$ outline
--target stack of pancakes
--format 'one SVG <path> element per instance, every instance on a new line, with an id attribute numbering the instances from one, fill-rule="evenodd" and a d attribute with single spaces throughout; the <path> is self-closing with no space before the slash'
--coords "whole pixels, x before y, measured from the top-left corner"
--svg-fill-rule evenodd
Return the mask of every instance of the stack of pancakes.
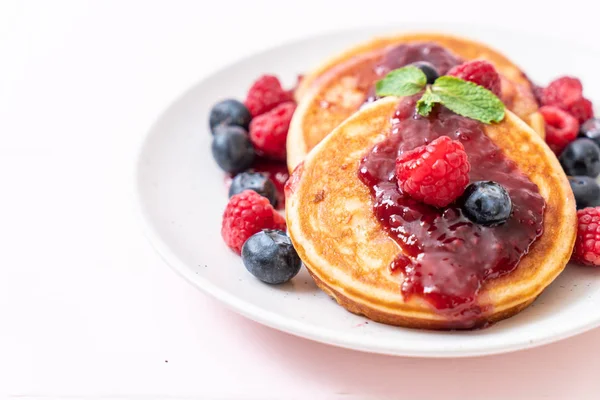
<path id="1" fill-rule="evenodd" d="M 403 297 L 400 288 L 402 278 L 390 272 L 389 265 L 402 250 L 378 222 L 373 213 L 370 191 L 359 179 L 357 173 L 359 163 L 366 153 L 390 131 L 391 117 L 400 99 L 388 97 L 363 105 L 370 89 L 380 77 L 372 72 L 387 50 L 404 43 L 436 43 L 463 60 L 486 59 L 494 65 L 502 77 L 502 99 L 508 109 L 503 122 L 484 126 L 486 135 L 499 147 L 538 188 L 546 203 L 543 226 L 544 232 L 534 243 L 513 272 L 499 278 L 487 280 L 479 291 L 477 302 L 484 311 L 466 327 L 480 326 L 512 316 L 530 304 L 562 271 L 570 258 L 576 234 L 575 202 L 566 177 L 556 158 L 543 140 L 544 126 L 530 82 L 520 69 L 500 53 L 481 44 L 465 39 L 438 34 L 420 33 L 377 39 L 349 50 L 330 60 L 305 77 L 296 94 L 299 104 L 288 133 L 288 168 L 296 171 L 292 178 L 286 202 L 286 215 L 289 233 L 295 247 L 317 284 L 347 310 L 364 315 L 378 322 L 415 328 L 446 329 L 460 327 L 449 313 L 441 313 L 419 296 Z M 373 81 L 365 86 L 365 76 Z"/>

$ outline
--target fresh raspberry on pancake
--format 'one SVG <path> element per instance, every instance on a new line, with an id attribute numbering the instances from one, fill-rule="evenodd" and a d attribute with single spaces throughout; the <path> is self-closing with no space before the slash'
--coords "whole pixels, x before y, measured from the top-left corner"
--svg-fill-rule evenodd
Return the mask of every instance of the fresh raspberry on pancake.
<path id="1" fill-rule="evenodd" d="M 578 223 L 576 242 L 572 256 L 572 260 L 581 264 L 595 266 L 600 266 L 600 207 L 591 207 L 577 211 Z"/>
<path id="2" fill-rule="evenodd" d="M 286 141 L 290 123 L 296 107 L 295 102 L 287 102 L 279 105 L 270 111 L 253 118 L 250 124 L 250 139 L 258 153 L 270 158 L 285 161 L 286 157 Z"/>
<path id="3" fill-rule="evenodd" d="M 487 61 L 483 60 L 476 60 L 472 61 L 469 61 L 454 67 L 448 72 L 448 75 L 472 82 L 485 88 L 493 92 L 498 98 L 501 94 L 501 78 L 493 65 Z"/>
<path id="4" fill-rule="evenodd" d="M 470 166 L 467 155 L 463 146 L 459 141 L 455 141 L 446 136 L 442 136 L 427 145 L 421 146 L 399 155 L 396 161 L 396 174 L 398 181 L 398 185 L 402 192 L 421 202 L 437 207 L 446 207 L 462 195 L 469 182 L 469 176 Z"/>
<path id="5" fill-rule="evenodd" d="M 255 117 L 271 110 L 282 103 L 293 100 L 293 93 L 283 89 L 278 78 L 272 75 L 263 75 L 256 81 L 253 84 L 250 88 L 244 103 L 253 117 Z"/>
<path id="6" fill-rule="evenodd" d="M 241 253 L 241 249 L 246 240 L 256 233 L 266 229 L 272 229 L 285 231 L 286 227 L 285 219 L 273 208 L 268 199 L 251 190 L 247 190 L 230 198 L 223 215 L 221 234 L 226 244 L 239 255 Z"/>
<path id="7" fill-rule="evenodd" d="M 542 106 L 539 110 L 543 117 L 545 122 L 546 137 L 546 141 L 550 148 L 558 155 L 559 155 L 568 144 L 576 139 L 579 129 L 579 124 L 576 118 L 572 116 L 567 112 L 555 106 Z"/>

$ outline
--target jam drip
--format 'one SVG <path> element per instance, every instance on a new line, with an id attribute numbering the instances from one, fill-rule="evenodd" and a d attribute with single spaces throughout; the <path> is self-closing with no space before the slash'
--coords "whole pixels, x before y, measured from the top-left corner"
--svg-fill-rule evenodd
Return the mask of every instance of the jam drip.
<path id="1" fill-rule="evenodd" d="M 440 312 L 449 315 L 454 321 L 459 320 L 467 327 L 484 311 L 477 304 L 478 292 L 484 282 L 507 274 L 514 270 L 535 240 L 542 234 L 545 203 L 536 185 L 520 172 L 514 162 L 506 158 L 500 149 L 486 136 L 479 122 L 452 113 L 443 107 L 438 107 L 427 117 L 413 114 L 417 96 L 402 99 L 392 120 L 392 130 L 385 140 L 372 148 L 360 163 L 358 176 L 371 192 L 375 217 L 404 250 L 391 265 L 392 271 L 403 272 L 401 291 L 406 298 L 415 295 L 423 297 Z M 443 135 L 459 141 L 464 145 L 471 165 L 470 181 L 489 180 L 498 182 L 506 188 L 513 202 L 513 213 L 505 224 L 495 227 L 486 227 L 473 223 L 464 216 L 460 208 L 455 205 L 439 209 L 420 203 L 401 193 L 397 185 L 395 173 L 395 162 L 397 155 L 428 143 Z"/>

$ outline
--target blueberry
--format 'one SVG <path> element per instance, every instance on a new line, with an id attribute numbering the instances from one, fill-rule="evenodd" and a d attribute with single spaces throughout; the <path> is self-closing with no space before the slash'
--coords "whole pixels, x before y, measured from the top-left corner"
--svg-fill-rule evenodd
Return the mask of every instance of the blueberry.
<path id="1" fill-rule="evenodd" d="M 581 138 L 572 142 L 564 149 L 559 158 L 562 167 L 566 174 L 572 176 L 588 176 L 593 178 L 597 177 L 600 172 L 600 148 L 591 140 L 587 138 Z"/>
<path id="2" fill-rule="evenodd" d="M 424 61 L 421 61 L 413 63 L 411 65 L 416 67 L 420 69 L 424 73 L 427 78 L 427 84 L 433 84 L 435 80 L 439 77 L 439 73 L 435 66 L 432 64 L 428 62 Z"/>
<path id="3" fill-rule="evenodd" d="M 585 122 L 580 126 L 579 135 L 580 137 L 584 137 L 593 140 L 600 147 L 600 118 L 591 118 Z"/>
<path id="4" fill-rule="evenodd" d="M 242 127 L 247 130 L 252 117 L 250 113 L 244 104 L 234 99 L 228 99 L 219 102 L 213 106 L 210 113 L 209 120 L 210 129 L 213 134 L 215 134 L 215 128 L 220 125 L 233 125 Z"/>
<path id="5" fill-rule="evenodd" d="M 593 178 L 585 176 L 576 176 L 572 177 L 568 177 L 576 201 L 577 209 L 582 209 L 588 207 L 593 207 L 600 206 L 600 187 L 597 182 Z"/>
<path id="6" fill-rule="evenodd" d="M 225 171 L 231 173 L 241 172 L 251 166 L 255 158 L 255 151 L 246 131 L 242 128 L 237 126 L 220 126 L 215 132 L 211 148 L 213 156 L 218 165 Z"/>
<path id="7" fill-rule="evenodd" d="M 279 284 L 287 282 L 291 279 L 299 272 L 302 263 L 288 236 L 283 231 L 275 230 L 263 230 L 250 237 L 244 244 L 242 248 L 242 260 L 247 270 L 258 279 L 269 284 Z"/>
<path id="8" fill-rule="evenodd" d="M 271 204 L 275 207 L 277 203 L 277 191 L 273 181 L 263 174 L 259 173 L 244 172 L 237 175 L 232 180 L 229 190 L 229 198 L 246 190 L 252 190 L 267 198 Z"/>
<path id="9" fill-rule="evenodd" d="M 463 196 L 463 200 L 462 209 L 465 215 L 472 221 L 478 224 L 488 226 L 496 226 L 506 222 L 510 216 L 512 209 L 512 202 L 508 193 L 502 185 L 492 181 L 479 181 L 471 184 L 467 187 Z"/>

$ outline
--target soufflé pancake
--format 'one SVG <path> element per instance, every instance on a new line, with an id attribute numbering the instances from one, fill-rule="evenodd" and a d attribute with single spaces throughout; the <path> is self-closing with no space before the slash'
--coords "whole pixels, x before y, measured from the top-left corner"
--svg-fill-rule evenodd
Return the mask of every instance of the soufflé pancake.
<path id="1" fill-rule="evenodd" d="M 440 329 L 464 329 L 478 327 L 512 316 L 529 305 L 561 272 L 570 258 L 576 233 L 575 203 L 567 178 L 555 156 L 533 129 L 508 110 L 501 123 L 485 124 L 457 115 L 442 107 L 425 117 L 413 113 L 417 96 L 401 98 L 386 97 L 367 106 L 347 119 L 313 149 L 296 169 L 288 184 L 286 212 L 289 235 L 299 255 L 320 288 L 348 310 L 382 323 L 415 328 Z M 398 154 L 441 137 L 447 136 L 462 143 L 471 163 L 470 182 L 492 180 L 505 187 L 512 200 L 512 212 L 508 220 L 500 226 L 483 226 L 469 221 L 459 206 L 436 208 L 416 201 L 400 191 L 396 183 L 395 161 Z"/>
<path id="2" fill-rule="evenodd" d="M 505 105 L 543 137 L 544 133 L 544 125 L 529 80 L 518 67 L 503 55 L 485 45 L 468 39 L 442 34 L 422 32 L 378 38 L 350 49 L 332 58 L 305 76 L 295 93 L 299 104 L 292 121 L 288 135 L 287 160 L 290 171 L 304 158 L 307 153 L 338 125 L 355 112 L 365 103 L 374 98 L 373 89 L 375 82 L 392 70 L 414 62 L 425 61 L 431 63 L 437 68 L 440 75 L 444 75 L 453 67 L 465 61 L 477 59 L 487 60 L 495 66 L 502 79 L 502 92 L 500 96 Z"/>

